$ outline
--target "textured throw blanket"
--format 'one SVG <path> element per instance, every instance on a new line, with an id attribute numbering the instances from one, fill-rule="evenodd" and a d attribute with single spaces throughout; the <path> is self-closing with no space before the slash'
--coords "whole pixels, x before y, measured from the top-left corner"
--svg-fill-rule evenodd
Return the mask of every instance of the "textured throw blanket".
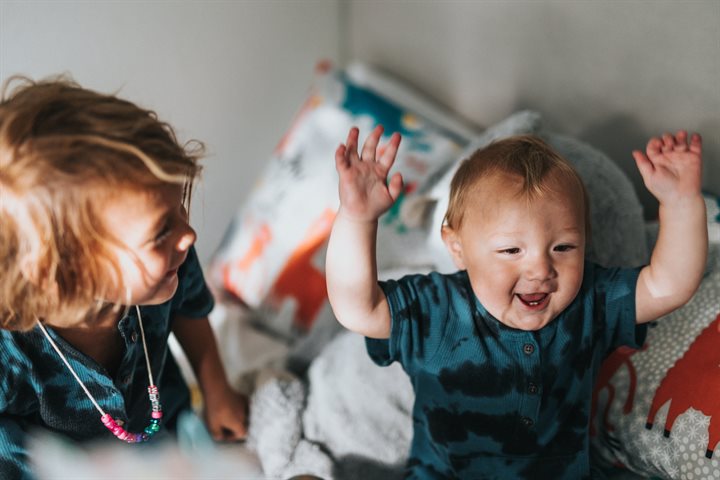
<path id="1" fill-rule="evenodd" d="M 314 361 L 308 372 L 309 389 L 298 379 L 284 372 L 264 371 L 257 378 L 255 391 L 251 400 L 251 414 L 248 446 L 258 454 L 265 474 L 270 478 L 289 478 L 295 475 L 310 474 L 327 480 L 340 479 L 401 478 L 412 435 L 411 409 L 414 396 L 409 380 L 398 364 L 383 368 L 374 365 L 365 353 L 364 338 L 353 333 L 343 332 L 334 339 Z"/>

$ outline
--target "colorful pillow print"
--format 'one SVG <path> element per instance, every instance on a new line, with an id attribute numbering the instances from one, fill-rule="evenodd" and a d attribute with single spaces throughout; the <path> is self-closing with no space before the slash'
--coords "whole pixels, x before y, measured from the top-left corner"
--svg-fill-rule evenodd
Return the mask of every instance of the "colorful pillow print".
<path id="1" fill-rule="evenodd" d="M 626 468 L 638 474 L 663 478 L 697 480 L 720 479 L 720 264 L 717 244 L 712 244 L 707 272 L 698 291 L 688 304 L 650 325 L 646 345 L 640 350 L 622 348 L 611 353 L 602 366 L 592 400 L 593 416 L 590 444 L 603 464 Z"/>
<path id="2" fill-rule="evenodd" d="M 308 331 L 327 306 L 324 265 L 326 243 L 339 202 L 334 153 L 338 145 L 345 140 L 351 126 L 359 126 L 363 139 L 376 124 L 383 124 L 387 133 L 385 140 L 396 130 L 404 136 L 393 170 L 402 172 L 406 188 L 395 206 L 380 219 L 379 267 L 425 260 L 414 258 L 413 244 L 425 238 L 403 223 L 398 212 L 405 199 L 414 195 L 424 180 L 451 162 L 467 143 L 471 130 L 395 81 L 365 66 L 339 71 L 321 63 L 311 92 L 292 125 L 272 154 L 265 170 L 245 204 L 238 211 L 211 263 L 209 278 L 215 287 L 254 309 L 261 309 L 267 326 L 276 333 L 289 338 Z M 415 110 L 406 109 L 405 104 L 412 104 Z M 393 98 L 402 97 L 403 105 Z"/>

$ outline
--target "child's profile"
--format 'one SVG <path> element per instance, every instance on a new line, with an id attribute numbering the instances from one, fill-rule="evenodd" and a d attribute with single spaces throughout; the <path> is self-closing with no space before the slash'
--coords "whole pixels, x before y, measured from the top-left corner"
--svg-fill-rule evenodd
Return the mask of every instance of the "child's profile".
<path id="1" fill-rule="evenodd" d="M 246 398 L 230 389 L 207 318 L 215 303 L 204 281 L 195 248 L 196 233 L 189 224 L 188 211 L 193 182 L 200 171 L 201 143 L 180 145 L 171 126 L 159 120 L 155 113 L 119 97 L 89 90 L 64 77 L 38 81 L 13 77 L 5 86 L 0 104 L 0 254 L 0 361 L 3 365 L 0 378 L 0 477 L 10 479 L 30 475 L 26 433 L 37 426 L 79 441 L 116 437 L 128 443 L 142 443 L 173 429 L 179 413 L 190 407 L 189 391 L 167 346 L 168 336 L 174 332 L 194 368 L 202 389 L 207 427 L 216 439 L 231 440 L 245 437 Z"/>

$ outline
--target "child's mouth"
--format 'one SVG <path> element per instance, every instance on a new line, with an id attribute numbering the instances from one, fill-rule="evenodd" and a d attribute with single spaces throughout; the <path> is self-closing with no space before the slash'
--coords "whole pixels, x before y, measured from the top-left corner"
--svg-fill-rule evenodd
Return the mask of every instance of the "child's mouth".
<path id="1" fill-rule="evenodd" d="M 546 293 L 533 293 L 531 294 L 516 294 L 517 297 L 523 305 L 530 309 L 537 310 L 541 309 L 545 307 L 549 301 L 550 295 Z"/>

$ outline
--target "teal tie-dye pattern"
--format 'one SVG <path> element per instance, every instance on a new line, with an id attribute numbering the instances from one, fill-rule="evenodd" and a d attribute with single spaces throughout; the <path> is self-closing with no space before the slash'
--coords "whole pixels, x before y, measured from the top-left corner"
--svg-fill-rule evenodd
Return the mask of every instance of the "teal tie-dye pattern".
<path id="1" fill-rule="evenodd" d="M 0 331 L 0 448 L 0 479 L 30 478 L 25 448 L 26 434 L 29 428 L 41 427 L 79 441 L 114 437 L 99 420 L 101 416 L 38 328 L 27 332 Z M 159 387 L 164 414 L 163 423 L 171 428 L 179 413 L 189 408 L 189 391 L 169 350 L 167 340 L 171 330 L 171 319 L 176 314 L 198 318 L 206 316 L 215 304 L 205 283 L 194 247 L 179 272 L 179 287 L 171 301 L 155 306 L 141 307 L 151 366 L 156 383 Z M 133 308 L 117 325 L 126 349 L 116 374 L 112 379 L 101 365 L 75 349 L 48 327 L 50 333 L 92 395 L 104 410 L 115 418 L 122 420 L 128 431 L 142 431 L 150 419 L 150 405 L 147 394 L 148 378 L 142 344 L 138 341 L 139 327 L 135 312 Z"/>
<path id="2" fill-rule="evenodd" d="M 414 434 L 406 474 L 408 478 L 431 479 L 443 478 L 522 479 L 548 478 L 573 480 L 590 477 L 588 430 L 592 386 L 600 365 L 608 349 L 623 344 L 639 347 L 644 340 L 645 326 L 636 327 L 634 313 L 634 294 L 638 270 L 608 270 L 587 263 L 582 288 L 574 302 L 550 324 L 536 332 L 512 329 L 495 320 L 474 296 L 466 273 L 414 275 L 380 284 L 387 296 L 392 316 L 392 333 L 388 340 L 366 339 L 368 352 L 376 363 L 384 366 L 398 360 L 410 377 L 417 396 L 413 410 Z"/>

